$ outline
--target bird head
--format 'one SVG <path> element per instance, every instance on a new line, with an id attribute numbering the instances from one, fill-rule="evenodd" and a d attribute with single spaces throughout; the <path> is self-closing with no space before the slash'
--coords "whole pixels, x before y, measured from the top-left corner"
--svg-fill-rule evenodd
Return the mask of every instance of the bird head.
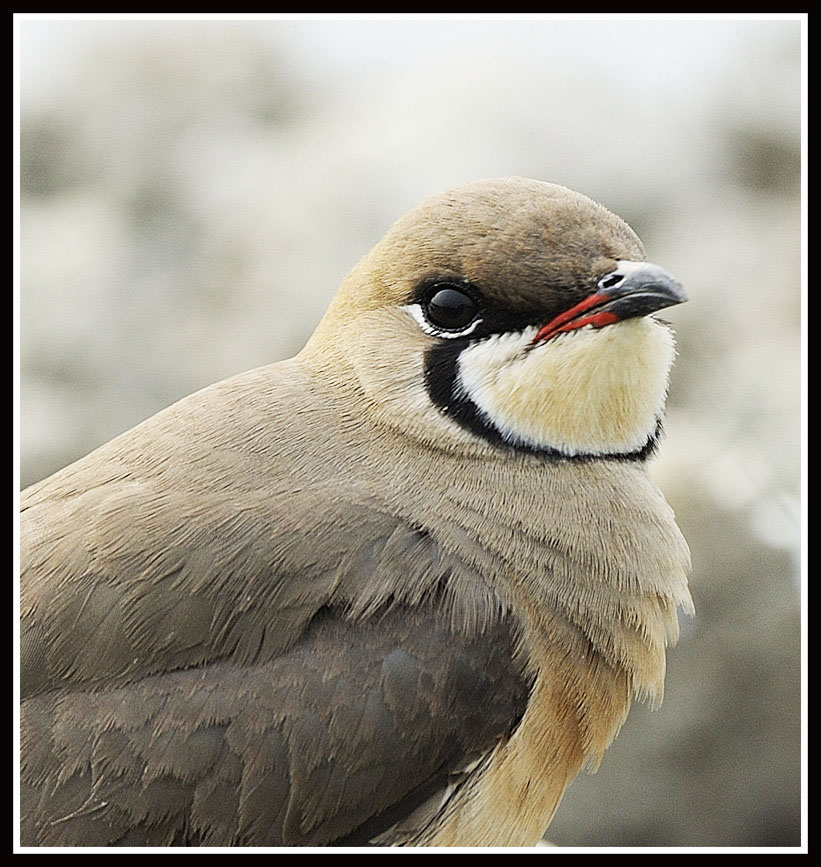
<path id="1" fill-rule="evenodd" d="M 651 314 L 686 300 L 680 286 L 660 267 L 647 263 L 641 241 L 624 221 L 587 197 L 557 185 L 520 178 L 498 178 L 465 185 L 429 199 L 398 221 L 346 278 L 301 358 L 342 387 L 357 387 L 380 422 L 423 438 L 429 445 L 488 453 L 515 450 L 565 458 L 642 456 L 652 451 L 659 429 L 674 352 L 673 332 Z"/>

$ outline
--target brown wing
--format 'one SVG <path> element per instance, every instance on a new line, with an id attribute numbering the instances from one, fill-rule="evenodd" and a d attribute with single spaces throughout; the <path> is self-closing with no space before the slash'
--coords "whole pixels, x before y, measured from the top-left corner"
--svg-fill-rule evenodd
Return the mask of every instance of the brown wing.
<path id="1" fill-rule="evenodd" d="M 291 649 L 267 663 L 246 666 L 226 662 L 150 676 L 118 686 L 68 687 L 43 693 L 23 703 L 22 841 L 24 845 L 316 845 L 362 843 L 401 818 L 446 781 L 447 775 L 487 752 L 515 728 L 527 702 L 527 686 L 514 660 L 512 635 L 503 622 L 470 639 L 452 632 L 435 598 L 414 608 L 401 606 L 358 623 L 331 609 L 322 609 Z"/>
<path id="2" fill-rule="evenodd" d="M 444 782 L 447 774 L 489 750 L 515 727 L 527 700 L 527 681 L 514 657 L 515 625 L 507 607 L 471 567 L 468 540 L 452 545 L 398 517 L 377 496 L 359 455 L 339 449 L 330 463 L 324 442 L 284 429 L 275 446 L 260 437 L 259 411 L 243 399 L 244 381 L 196 395 L 22 495 L 21 537 L 22 842 L 27 845 L 297 845 L 359 840 L 381 832 Z M 195 435 L 203 413 L 210 419 L 207 439 Z"/>

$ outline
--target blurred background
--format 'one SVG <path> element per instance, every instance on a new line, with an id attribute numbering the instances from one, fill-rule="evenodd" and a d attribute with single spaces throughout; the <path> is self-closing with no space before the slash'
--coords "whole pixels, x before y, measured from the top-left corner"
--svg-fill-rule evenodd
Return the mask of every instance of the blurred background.
<path id="1" fill-rule="evenodd" d="M 801 24 L 799 19 L 435 19 L 182 20 L 20 20 L 20 482 L 25 488 L 175 400 L 227 375 L 293 355 L 309 336 L 341 279 L 396 218 L 428 195 L 482 176 L 521 175 L 557 182 L 586 193 L 626 219 L 644 240 L 649 260 L 669 269 L 685 286 L 691 302 L 667 313 L 678 333 L 679 356 L 671 387 L 666 440 L 652 468 L 692 548 L 696 619 L 684 621 L 681 643 L 670 654 L 666 701 L 658 713 L 637 705 L 596 775 L 582 775 L 568 792 L 547 837 L 560 846 L 797 846 L 800 842 L 800 752 Z"/>

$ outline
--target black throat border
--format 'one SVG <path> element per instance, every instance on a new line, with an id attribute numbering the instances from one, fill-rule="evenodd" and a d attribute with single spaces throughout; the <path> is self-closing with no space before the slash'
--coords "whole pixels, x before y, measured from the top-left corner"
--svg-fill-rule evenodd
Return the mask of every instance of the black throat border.
<path id="1" fill-rule="evenodd" d="M 549 462 L 582 462 L 594 460 L 645 461 L 655 453 L 662 433 L 662 422 L 659 418 L 654 432 L 640 449 L 631 452 L 602 455 L 588 455 L 582 454 L 569 456 L 555 449 L 536 447 L 508 441 L 480 409 L 468 397 L 456 394 L 459 355 L 472 341 L 466 338 L 448 340 L 433 346 L 426 352 L 424 362 L 425 388 L 432 402 L 443 415 L 474 435 L 478 436 L 495 447 L 509 452 L 533 454 Z"/>

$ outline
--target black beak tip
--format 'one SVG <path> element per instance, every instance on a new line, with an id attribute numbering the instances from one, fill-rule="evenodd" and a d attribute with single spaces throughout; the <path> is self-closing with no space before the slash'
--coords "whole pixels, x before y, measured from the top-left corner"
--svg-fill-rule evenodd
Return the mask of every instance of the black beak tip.
<path id="1" fill-rule="evenodd" d="M 665 270 L 651 263 L 620 261 L 616 269 L 603 277 L 598 283 L 597 290 L 612 299 L 608 307 L 618 308 L 623 318 L 647 314 L 663 308 L 685 303 L 688 299 L 681 285 Z"/>

